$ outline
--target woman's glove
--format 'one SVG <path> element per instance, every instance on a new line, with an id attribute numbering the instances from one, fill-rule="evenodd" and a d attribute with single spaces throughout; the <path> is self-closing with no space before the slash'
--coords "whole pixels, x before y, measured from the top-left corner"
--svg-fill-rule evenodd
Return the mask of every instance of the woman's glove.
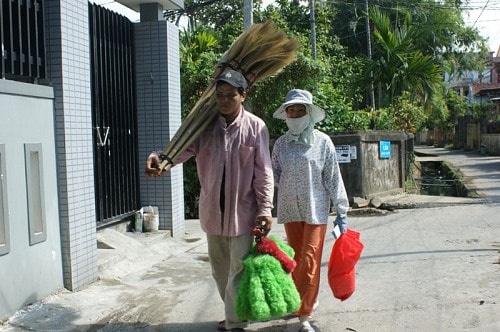
<path id="1" fill-rule="evenodd" d="M 338 214 L 334 222 L 334 227 L 337 226 L 339 226 L 340 233 L 342 234 L 346 232 L 347 228 L 347 216 Z"/>

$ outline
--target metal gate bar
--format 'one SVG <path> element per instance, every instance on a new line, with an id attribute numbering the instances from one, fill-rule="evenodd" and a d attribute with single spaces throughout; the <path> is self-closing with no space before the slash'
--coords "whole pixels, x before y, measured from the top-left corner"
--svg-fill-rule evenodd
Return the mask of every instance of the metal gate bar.
<path id="1" fill-rule="evenodd" d="M 0 42 L 2 46 L 1 61 L 1 78 L 11 80 L 33 83 L 45 83 L 46 73 L 45 56 L 43 0 L 2 0 L 0 3 Z"/>

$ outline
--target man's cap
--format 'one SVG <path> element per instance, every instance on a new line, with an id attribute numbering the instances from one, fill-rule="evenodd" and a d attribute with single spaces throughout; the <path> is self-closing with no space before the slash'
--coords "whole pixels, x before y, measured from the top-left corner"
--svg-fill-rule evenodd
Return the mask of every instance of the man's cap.
<path id="1" fill-rule="evenodd" d="M 237 88 L 241 88 L 246 91 L 248 85 L 246 80 L 244 76 L 239 72 L 234 70 L 228 70 L 220 75 L 216 80 L 216 82 L 217 82 L 221 81 L 229 84 Z"/>

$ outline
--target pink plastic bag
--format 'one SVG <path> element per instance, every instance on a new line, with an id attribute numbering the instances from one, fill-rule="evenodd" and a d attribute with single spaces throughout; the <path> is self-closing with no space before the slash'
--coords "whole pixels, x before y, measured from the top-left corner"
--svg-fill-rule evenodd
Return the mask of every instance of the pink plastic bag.
<path id="1" fill-rule="evenodd" d="M 347 231 L 338 238 L 333 245 L 328 265 L 328 282 L 335 298 L 345 301 L 355 292 L 355 266 L 359 259 L 364 246 L 360 241 L 360 233 L 354 230 L 347 229 Z"/>

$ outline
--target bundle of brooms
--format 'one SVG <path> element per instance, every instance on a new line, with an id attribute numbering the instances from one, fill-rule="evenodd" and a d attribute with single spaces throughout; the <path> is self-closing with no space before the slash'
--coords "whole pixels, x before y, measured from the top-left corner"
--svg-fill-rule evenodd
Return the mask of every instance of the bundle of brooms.
<path id="1" fill-rule="evenodd" d="M 178 155 L 185 151 L 194 140 L 198 138 L 217 116 L 215 97 L 216 79 L 228 69 L 236 70 L 244 75 L 248 83 L 248 89 L 260 79 L 274 75 L 279 72 L 282 68 L 296 60 L 296 51 L 299 43 L 294 39 L 289 39 L 284 32 L 277 29 L 273 21 L 268 21 L 262 23 L 254 24 L 239 36 L 219 61 L 212 76 L 212 81 L 184 120 L 174 136 L 164 149 L 161 157 L 160 171 L 169 169 Z"/>

